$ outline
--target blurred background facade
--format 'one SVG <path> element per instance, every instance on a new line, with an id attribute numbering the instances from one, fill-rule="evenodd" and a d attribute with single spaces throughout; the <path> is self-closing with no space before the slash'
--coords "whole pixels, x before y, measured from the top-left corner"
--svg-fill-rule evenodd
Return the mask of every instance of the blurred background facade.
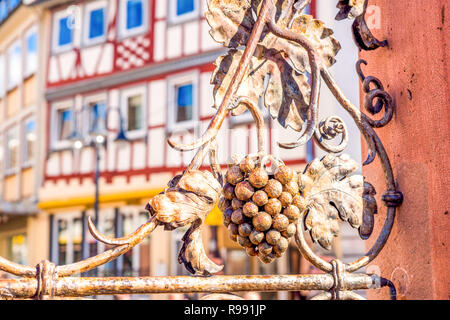
<path id="1" fill-rule="evenodd" d="M 170 148 L 166 141 L 168 137 L 185 144 L 203 133 L 214 113 L 213 89 L 210 81 L 216 58 L 226 51 L 209 36 L 209 27 L 203 15 L 207 9 L 206 0 L 113 0 L 69 1 L 47 0 L 9 1 L 1 0 L 0 5 L 0 141 L 1 145 L 0 204 L 0 255 L 15 262 L 33 265 L 46 258 L 59 265 L 72 263 L 108 249 L 91 237 L 87 228 L 87 216 L 98 217 L 97 225 L 100 232 L 117 238 L 130 233 L 149 218 L 144 208 L 149 198 L 161 192 L 172 177 L 183 170 L 193 156 L 192 152 L 181 153 Z M 148 239 L 123 256 L 87 275 L 111 276 L 186 275 L 185 268 L 177 263 L 177 256 L 185 229 L 167 232 L 157 228 Z M 284 257 L 269 265 L 263 265 L 230 240 L 222 223 L 221 212 L 216 208 L 205 221 L 211 228 L 205 228 L 205 248 L 225 264 L 225 274 L 311 273 L 316 271 L 300 256 L 294 242 Z M 357 75 L 343 69 L 357 61 L 357 50 L 349 36 L 350 23 L 333 24 L 336 12 L 327 0 L 314 0 L 308 10 L 333 29 L 342 46 L 337 58 L 342 69 L 331 68 L 338 82 L 351 101 L 360 101 Z M 249 113 L 227 119 L 218 138 L 220 162 L 225 165 L 231 154 L 248 154 L 256 151 L 256 132 Z M 276 143 L 294 141 L 299 133 L 282 127 L 265 113 L 267 125 L 267 150 L 283 159 L 290 166 L 299 169 L 323 152 L 310 145 L 293 150 L 281 150 Z M 358 241 L 357 232 L 343 225 L 342 236 L 336 239 L 332 252 L 320 252 L 325 256 L 350 260 L 364 251 L 364 242 Z M 357 161 L 361 161 L 360 134 L 330 96 L 326 88 L 322 88 L 321 117 L 338 114 L 349 124 L 351 142 L 347 151 Z M 305 297 L 307 293 L 273 293 L 262 297 L 284 299 Z M 95 201 L 96 179 L 99 192 L 97 215 Z M 99 177 L 94 179 L 98 167 Z"/>

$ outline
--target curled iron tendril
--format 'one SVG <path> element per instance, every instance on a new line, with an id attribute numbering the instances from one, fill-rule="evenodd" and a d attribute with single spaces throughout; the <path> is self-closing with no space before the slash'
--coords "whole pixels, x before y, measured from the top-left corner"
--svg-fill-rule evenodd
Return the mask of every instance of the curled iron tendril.
<path id="1" fill-rule="evenodd" d="M 317 129 L 315 131 L 314 140 L 323 150 L 334 153 L 338 153 L 342 151 L 346 148 L 348 143 L 348 139 L 347 128 L 345 123 L 340 117 L 336 116 L 331 116 L 320 122 Z M 342 138 L 340 144 L 335 146 L 328 143 L 326 140 L 331 140 L 337 137 L 338 135 L 342 135 Z"/>
<path id="2" fill-rule="evenodd" d="M 394 112 L 394 105 L 392 97 L 385 91 L 383 86 L 381 82 L 378 78 L 371 76 L 365 76 L 361 68 L 361 64 L 367 65 L 367 62 L 361 58 L 356 64 L 356 70 L 359 77 L 362 83 L 363 90 L 366 94 L 364 101 L 364 108 L 372 115 L 380 113 L 384 106 L 385 112 L 384 117 L 379 120 L 374 120 L 367 117 L 367 120 L 372 127 L 376 128 L 380 128 L 385 126 L 392 120 Z M 371 89 L 371 85 L 375 86 Z"/>

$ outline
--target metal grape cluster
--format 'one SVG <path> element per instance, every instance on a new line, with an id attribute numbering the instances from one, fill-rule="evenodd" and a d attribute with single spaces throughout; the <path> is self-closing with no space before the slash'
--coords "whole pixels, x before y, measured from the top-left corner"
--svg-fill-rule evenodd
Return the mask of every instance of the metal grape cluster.
<path id="1" fill-rule="evenodd" d="M 295 235 L 297 221 L 300 216 L 300 211 L 304 204 L 303 198 L 299 195 L 298 176 L 294 170 L 283 164 L 278 164 L 273 174 L 267 169 L 264 161 L 257 162 L 247 155 L 241 162 L 229 166 L 225 176 L 226 180 L 223 190 L 223 195 L 219 201 L 219 208 L 223 213 L 223 221 L 228 230 L 230 238 L 244 248 L 249 256 L 257 256 L 263 263 L 269 263 L 282 256 L 289 246 L 289 239 Z"/>

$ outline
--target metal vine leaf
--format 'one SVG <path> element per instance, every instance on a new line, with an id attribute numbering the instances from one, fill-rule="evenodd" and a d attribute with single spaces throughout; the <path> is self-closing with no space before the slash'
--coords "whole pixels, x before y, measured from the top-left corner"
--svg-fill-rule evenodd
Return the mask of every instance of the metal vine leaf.
<path id="1" fill-rule="evenodd" d="M 374 50 L 380 47 L 384 47 L 388 44 L 386 40 L 380 41 L 374 37 L 367 24 L 365 20 L 365 15 L 368 5 L 368 0 L 340 0 L 337 6 L 340 10 L 334 19 L 339 20 L 350 19 L 354 19 L 352 26 L 352 31 L 354 40 L 356 44 L 360 50 Z"/>
<path id="2" fill-rule="evenodd" d="M 183 263 L 188 270 L 192 273 L 200 275 L 209 275 L 217 272 L 221 270 L 223 266 L 219 266 L 215 264 L 206 256 L 201 235 L 201 227 L 204 221 L 216 204 L 222 191 L 222 187 L 210 171 L 203 171 L 193 170 L 182 175 L 176 176 L 169 182 L 169 186 L 165 191 L 151 199 L 146 208 L 167 230 L 171 230 L 191 224 L 191 226 L 183 238 L 184 243 L 178 258 L 180 263 Z"/>
<path id="3" fill-rule="evenodd" d="M 307 51 L 300 45 L 292 41 L 280 38 L 265 30 L 259 40 L 257 48 L 246 71 L 244 78 L 235 97 L 245 96 L 257 106 L 260 97 L 264 97 L 264 103 L 273 118 L 277 118 L 281 125 L 301 132 L 310 99 L 310 87 L 307 75 L 310 70 L 309 60 Z M 212 77 L 212 82 L 215 86 L 214 91 L 215 105 L 219 106 L 222 102 L 231 81 L 240 63 L 243 53 L 242 47 L 246 45 L 248 41 L 262 2 L 261 0 L 248 1 L 232 0 L 209 0 L 208 5 L 207 20 L 211 27 L 211 36 L 218 42 L 231 49 L 228 53 L 218 58 L 215 64 L 217 68 Z M 276 1 L 276 23 L 281 26 L 294 32 L 303 34 L 307 38 L 315 43 L 318 52 L 326 66 L 332 65 L 335 61 L 335 56 L 340 48 L 339 42 L 332 37 L 333 31 L 325 27 L 322 22 L 300 12 L 296 12 L 292 5 L 294 1 Z M 247 109 L 239 103 L 233 115 L 237 115 Z"/>
<path id="4" fill-rule="evenodd" d="M 336 20 L 341 20 L 349 18 L 350 19 L 355 18 L 363 14 L 365 5 L 365 0 L 339 0 L 337 6 L 340 10 L 336 17 Z"/>
<path id="5" fill-rule="evenodd" d="M 308 78 L 303 74 L 298 73 L 289 65 L 279 52 L 273 51 L 267 51 L 263 58 L 252 57 L 248 70 L 236 94 L 236 97 L 245 97 L 257 105 L 259 98 L 264 95 L 264 102 L 273 118 L 278 118 L 280 123 L 284 126 L 289 126 L 298 131 L 300 131 L 305 118 L 306 109 L 308 108 L 310 89 L 308 82 Z M 227 54 L 222 56 L 217 59 L 216 64 L 217 68 L 213 75 L 212 82 L 214 85 L 214 92 L 216 104 L 220 104 L 226 92 L 228 86 L 243 54 L 242 50 L 231 49 Z M 239 112 L 233 112 L 233 115 L 239 115 Z M 264 83 L 267 75 L 268 82 Z"/>
<path id="6" fill-rule="evenodd" d="M 305 201 L 306 214 L 304 222 L 306 229 L 310 232 L 312 239 L 326 249 L 330 249 L 333 238 L 339 233 L 339 219 L 346 221 L 354 228 L 359 229 L 361 238 L 368 238 L 373 230 L 373 216 L 377 211 L 376 201 L 374 197 L 375 191 L 371 184 L 364 181 L 364 177 L 360 175 L 349 176 L 358 169 L 358 164 L 347 155 L 336 156 L 329 154 L 320 160 L 316 159 L 309 163 L 304 173 L 299 176 L 299 186 Z"/>

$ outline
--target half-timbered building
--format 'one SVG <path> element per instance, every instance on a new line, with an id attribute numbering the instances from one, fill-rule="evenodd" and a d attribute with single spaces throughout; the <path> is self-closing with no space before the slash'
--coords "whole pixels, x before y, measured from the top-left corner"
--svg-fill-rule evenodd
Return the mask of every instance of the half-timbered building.
<path id="1" fill-rule="evenodd" d="M 168 181 L 187 166 L 195 153 L 174 151 L 166 142 L 169 137 L 177 142 L 188 143 L 203 133 L 215 112 L 211 77 L 215 67 L 212 63 L 224 52 L 224 48 L 213 40 L 209 33 L 210 28 L 204 16 L 207 6 L 207 0 L 95 0 L 89 1 L 29 0 L 25 3 L 35 12 L 40 12 L 43 36 L 38 40 L 43 49 L 43 62 L 36 67 L 42 72 L 43 89 L 40 125 L 44 128 L 40 137 L 42 157 L 38 198 L 39 215 L 47 225 L 45 239 L 39 240 L 49 248 L 39 251 L 59 265 L 74 262 L 107 249 L 91 237 L 87 229 L 87 216 L 94 217 L 95 172 L 97 159 L 95 144 L 100 135 L 105 141 L 99 149 L 99 211 L 97 225 L 101 233 L 118 237 L 132 232 L 149 217 L 144 209 L 146 202 L 165 188 Z M 184 230 L 169 233 L 157 229 L 149 239 L 123 256 L 99 269 L 100 275 L 156 275 L 179 274 L 185 272 L 176 260 Z M 221 213 L 216 209 L 208 216 L 207 224 L 214 227 L 205 230 L 208 241 L 207 250 L 219 249 L 228 274 L 256 272 L 259 267 L 268 272 L 289 272 L 287 267 L 289 255 L 275 264 L 264 266 L 248 256 L 229 240 L 222 223 Z M 226 164 L 232 154 L 248 154 L 257 151 L 256 130 L 249 113 L 227 118 L 217 139 L 221 164 Z M 265 149 L 299 170 L 318 152 L 309 145 L 292 150 L 279 149 L 277 142 L 294 142 L 299 133 L 281 127 L 261 105 L 267 125 Z M 347 87 L 358 100 L 357 78 L 348 81 Z M 322 1 L 314 1 L 309 9 L 313 13 L 320 10 Z M 344 59 L 356 59 L 356 52 L 344 52 Z M 127 140 L 116 138 L 124 132 Z M 347 79 L 345 75 L 338 76 L 338 80 Z M 78 138 L 74 144 L 74 135 Z"/>

